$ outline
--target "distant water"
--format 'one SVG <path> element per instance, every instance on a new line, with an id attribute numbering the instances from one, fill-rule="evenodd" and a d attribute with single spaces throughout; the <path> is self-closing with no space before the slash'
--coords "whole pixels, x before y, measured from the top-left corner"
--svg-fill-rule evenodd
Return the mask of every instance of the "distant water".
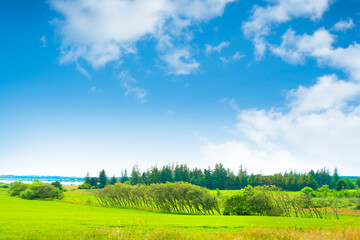
<path id="1" fill-rule="evenodd" d="M 33 182 L 30 180 L 13 179 L 0 179 L 0 183 L 4 183 L 9 184 L 15 181 L 22 181 L 24 183 L 29 184 Z M 83 181 L 61 181 L 59 182 L 63 185 L 79 185 L 83 184 Z M 57 181 L 55 180 L 40 180 L 41 182 L 46 183 L 51 183 Z"/>

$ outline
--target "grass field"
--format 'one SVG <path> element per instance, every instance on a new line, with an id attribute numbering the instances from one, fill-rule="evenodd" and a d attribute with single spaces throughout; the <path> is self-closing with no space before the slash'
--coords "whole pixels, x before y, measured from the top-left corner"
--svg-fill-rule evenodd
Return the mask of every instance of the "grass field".
<path id="1" fill-rule="evenodd" d="M 358 239 L 360 235 L 360 217 L 353 215 L 343 215 L 340 220 L 332 219 L 317 219 L 249 216 L 230 216 L 188 215 L 157 213 L 143 210 L 110 208 L 96 206 L 93 196 L 89 195 L 90 191 L 68 191 L 65 198 L 60 201 L 26 200 L 15 197 L 11 197 L 7 194 L 6 189 L 0 189 L 0 239 L 138 239 L 217 239 L 221 238 L 226 239 L 312 239 Z"/>

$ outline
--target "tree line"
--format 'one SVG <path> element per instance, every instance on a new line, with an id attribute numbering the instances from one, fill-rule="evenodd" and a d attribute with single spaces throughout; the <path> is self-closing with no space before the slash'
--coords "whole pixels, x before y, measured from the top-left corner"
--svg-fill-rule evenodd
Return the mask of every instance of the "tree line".
<path id="1" fill-rule="evenodd" d="M 272 175 L 252 174 L 248 174 L 246 169 L 241 166 L 236 174 L 229 169 L 225 169 L 221 163 L 215 165 L 214 169 L 209 168 L 202 170 L 198 168 L 190 169 L 186 164 L 166 165 L 160 168 L 154 166 L 142 172 L 136 164 L 129 175 L 126 169 L 122 171 L 120 177 L 116 177 L 108 178 L 104 170 L 100 172 L 98 177 L 91 177 L 87 174 L 84 181 L 84 184 L 79 186 L 79 188 L 89 189 L 90 188 L 103 188 L 108 184 L 112 185 L 117 182 L 126 183 L 133 185 L 141 184 L 148 185 L 156 183 L 177 182 L 187 182 L 201 187 L 205 187 L 212 190 L 216 189 L 223 190 L 239 190 L 249 185 L 253 187 L 260 186 L 275 186 L 287 191 L 298 191 L 305 187 L 310 187 L 315 190 L 327 184 L 330 189 L 342 190 L 343 189 L 355 189 L 360 183 L 360 178 L 356 179 L 356 184 L 348 178 L 340 179 L 336 167 L 331 175 L 329 170 L 325 168 L 316 171 L 312 170 L 304 173 L 300 173 L 293 171 L 283 173 L 277 173 Z"/>

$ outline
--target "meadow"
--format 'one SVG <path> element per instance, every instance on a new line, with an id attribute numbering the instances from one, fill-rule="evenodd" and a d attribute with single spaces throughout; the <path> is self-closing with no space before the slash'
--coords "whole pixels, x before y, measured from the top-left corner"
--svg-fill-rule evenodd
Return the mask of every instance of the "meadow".
<path id="1" fill-rule="evenodd" d="M 360 235 L 360 218 L 356 215 L 342 215 L 340 220 L 332 219 L 300 218 L 245 216 L 195 215 L 162 213 L 136 209 L 101 207 L 97 204 L 93 194 L 95 190 L 68 190 L 63 200 L 26 200 L 10 196 L 5 189 L 0 189 L 0 239 L 320 239 L 358 239 Z"/>

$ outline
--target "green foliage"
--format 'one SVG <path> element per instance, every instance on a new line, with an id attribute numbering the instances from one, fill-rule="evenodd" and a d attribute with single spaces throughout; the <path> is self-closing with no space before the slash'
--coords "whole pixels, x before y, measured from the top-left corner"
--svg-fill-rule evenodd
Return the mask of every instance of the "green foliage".
<path id="1" fill-rule="evenodd" d="M 61 190 L 63 190 L 62 184 L 58 181 L 54 181 L 56 182 L 52 182 L 51 185 L 60 189 Z"/>
<path id="2" fill-rule="evenodd" d="M 78 189 L 91 189 L 91 185 L 89 184 L 84 184 L 86 183 L 80 185 L 79 184 Z"/>
<path id="3" fill-rule="evenodd" d="M 332 178 L 330 188 L 334 189 L 336 188 L 336 184 L 340 178 L 338 174 L 338 172 L 337 168 L 335 168 Z"/>
<path id="4" fill-rule="evenodd" d="M 106 206 L 131 207 L 144 207 L 169 212 L 189 213 L 210 214 L 214 214 L 214 211 L 220 212 L 216 197 L 210 194 L 209 190 L 183 182 L 172 183 L 168 182 L 163 184 L 152 184 L 148 186 L 144 185 L 131 185 L 119 183 L 107 186 L 102 190 L 98 192 L 96 196 L 99 203 Z"/>
<path id="5" fill-rule="evenodd" d="M 219 189 L 217 187 L 216 192 L 216 196 L 219 197 L 221 196 L 221 193 Z"/>
<path id="6" fill-rule="evenodd" d="M 299 173 L 292 171 L 284 173 L 280 173 L 265 176 L 261 174 L 255 174 L 248 175 L 246 170 L 240 166 L 239 172 L 236 174 L 228 169 L 225 169 L 222 164 L 216 164 L 213 170 L 210 168 L 202 170 L 197 168 L 191 170 L 185 165 L 166 165 L 160 168 L 154 166 L 142 173 L 137 165 L 134 166 L 129 177 L 126 169 L 121 172 L 120 182 L 125 182 L 130 181 L 132 185 L 143 184 L 149 185 L 155 183 L 177 182 L 181 181 L 186 182 L 213 190 L 217 188 L 220 190 L 239 190 L 248 185 L 255 186 L 275 186 L 287 191 L 299 191 L 305 187 L 310 187 L 315 191 L 325 185 L 328 185 L 330 189 L 334 189 L 337 181 L 340 179 L 336 168 L 332 177 L 329 170 L 325 168 L 316 171 L 312 170 L 306 173 Z M 94 186 L 102 188 L 109 182 L 109 184 L 114 184 L 116 179 L 115 177 L 109 181 L 105 181 L 106 172 L 102 169 L 100 178 L 90 178 L 89 174 L 86 175 L 84 183 L 93 186 L 90 188 L 94 189 Z M 355 186 L 351 181 L 347 183 L 352 190 Z"/>
<path id="7" fill-rule="evenodd" d="M 64 194 L 63 193 L 60 189 L 56 188 L 54 190 L 53 188 L 50 192 L 49 197 L 53 199 L 60 199 L 64 198 Z"/>
<path id="8" fill-rule="evenodd" d="M 120 179 L 122 183 L 129 181 L 129 177 L 128 176 L 126 168 L 125 170 L 121 172 L 121 179 Z"/>
<path id="9" fill-rule="evenodd" d="M 16 182 L 11 183 L 9 187 L 9 191 L 8 189 L 10 195 L 13 196 L 19 196 L 21 192 L 27 189 L 28 185 L 23 183 L 19 181 L 14 181 Z"/>
<path id="10" fill-rule="evenodd" d="M 242 190 L 238 193 L 231 195 L 226 198 L 225 199 L 223 204 L 224 208 L 223 214 L 226 215 L 250 215 L 251 213 L 250 206 L 249 197 L 255 194 L 255 190 L 249 185 Z"/>
<path id="11" fill-rule="evenodd" d="M 20 198 L 25 199 L 32 200 L 36 198 L 37 197 L 37 193 L 33 190 L 29 189 L 25 189 L 27 190 L 21 192 L 20 194 Z"/>
<path id="12" fill-rule="evenodd" d="M 84 180 L 84 184 L 89 184 L 90 186 L 91 179 L 89 174 L 88 172 Z"/>
<path id="13" fill-rule="evenodd" d="M 302 191 L 297 193 L 291 193 L 279 191 L 279 189 L 274 186 L 266 186 L 253 188 L 249 185 L 248 187 L 227 196 L 223 199 L 224 215 L 249 215 L 272 216 L 281 216 L 290 217 L 294 216 L 298 217 L 315 218 L 320 218 L 337 217 L 337 208 L 336 201 L 332 200 L 331 202 L 326 203 L 327 205 L 323 205 L 325 198 L 321 198 L 314 200 L 311 193 L 316 193 L 310 188 L 306 188 Z M 330 212 L 329 210 L 324 212 L 319 209 L 325 206 L 326 207 L 331 207 Z M 332 199 L 338 199 L 333 197 Z"/>
<path id="14" fill-rule="evenodd" d="M 335 189 L 338 191 L 344 190 L 349 188 L 348 182 L 344 179 L 340 179 L 336 182 Z"/>
<path id="15" fill-rule="evenodd" d="M 132 185 L 143 184 L 144 182 L 144 181 L 140 172 L 140 170 L 138 166 L 139 165 L 135 165 L 132 170 L 131 175 L 131 180 L 130 180 Z"/>
<path id="16" fill-rule="evenodd" d="M 327 197 L 329 195 L 330 191 L 329 185 L 323 185 L 322 187 L 317 190 L 321 193 L 321 194 L 323 197 Z"/>
<path id="17" fill-rule="evenodd" d="M 170 182 L 174 182 L 174 179 L 173 179 L 171 167 L 168 165 L 169 166 L 164 166 L 161 172 L 160 178 L 160 182 L 163 183 Z"/>
<path id="18" fill-rule="evenodd" d="M 356 180 L 356 184 L 359 189 L 360 187 L 360 178 L 359 176 Z"/>
<path id="19" fill-rule="evenodd" d="M 310 187 L 305 187 L 301 189 L 301 192 L 308 195 L 313 196 L 315 196 L 314 190 Z"/>
<path id="20" fill-rule="evenodd" d="M 21 182 L 15 182 L 11 184 L 10 185 L 9 192 L 11 196 L 15 196 L 19 195 L 21 198 L 26 199 L 32 200 L 33 199 L 43 199 L 47 198 L 56 199 L 60 199 L 64 196 L 62 191 L 57 187 L 55 187 L 51 184 L 43 183 L 38 180 L 34 180 L 32 184 L 25 184 Z"/>
<path id="21" fill-rule="evenodd" d="M 100 171 L 98 180 L 99 184 L 99 188 L 101 189 L 104 188 L 107 182 L 107 177 L 104 169 Z"/>
<path id="22" fill-rule="evenodd" d="M 1 183 L 0 184 L 0 188 L 9 188 L 9 184 Z"/>
<path id="23" fill-rule="evenodd" d="M 110 181 L 110 184 L 113 185 L 118 181 L 116 179 L 115 176 L 113 176 Z"/>
<path id="24" fill-rule="evenodd" d="M 90 178 L 90 184 L 92 188 L 97 188 L 98 186 L 98 179 L 99 178 L 94 177 Z"/>
<path id="25" fill-rule="evenodd" d="M 348 185 L 348 189 L 355 189 L 356 187 L 355 183 L 348 178 L 344 178 L 344 179 L 347 183 Z"/>
<path id="26" fill-rule="evenodd" d="M 342 216 L 340 221 L 335 219 L 296 218 L 287 218 L 252 216 L 191 215 L 161 213 L 136 209 L 102 207 L 94 206 L 96 201 L 93 193 L 100 190 L 88 191 L 77 190 L 66 192 L 63 201 L 28 201 L 12 197 L 7 194 L 5 189 L 0 189 L 0 221 L 5 224 L 0 224 L 0 239 L 49 239 L 53 240 L 72 239 L 126 239 L 133 240 L 146 239 L 150 240 L 161 239 L 217 239 L 323 239 L 358 239 L 359 234 L 360 220 L 359 216 Z M 71 204 L 64 201 L 77 194 L 83 195 L 84 204 Z M 85 204 L 88 199 L 94 200 L 92 205 Z M 315 231 L 318 235 L 308 235 Z M 350 226 L 352 230 L 349 232 Z"/>

